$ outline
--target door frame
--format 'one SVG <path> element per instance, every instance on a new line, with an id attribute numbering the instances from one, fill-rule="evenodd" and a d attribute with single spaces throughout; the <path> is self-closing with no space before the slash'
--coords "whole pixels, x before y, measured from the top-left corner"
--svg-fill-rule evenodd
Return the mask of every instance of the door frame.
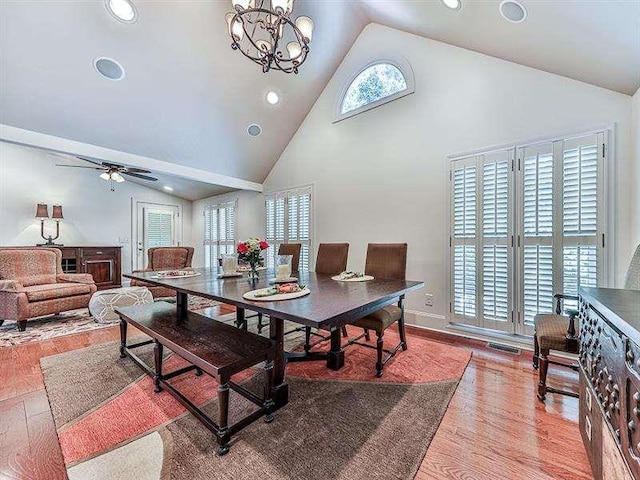
<path id="1" fill-rule="evenodd" d="M 144 257 L 141 263 L 138 258 L 138 246 L 141 239 L 138 238 L 140 223 L 140 213 L 144 207 L 151 208 L 157 208 L 168 207 L 177 209 L 177 218 L 175 224 L 175 236 L 177 245 L 182 245 L 183 241 L 183 205 L 179 203 L 172 203 L 150 202 L 132 197 L 131 202 L 131 256 L 131 269 L 134 270 L 146 268 L 146 260 Z"/>

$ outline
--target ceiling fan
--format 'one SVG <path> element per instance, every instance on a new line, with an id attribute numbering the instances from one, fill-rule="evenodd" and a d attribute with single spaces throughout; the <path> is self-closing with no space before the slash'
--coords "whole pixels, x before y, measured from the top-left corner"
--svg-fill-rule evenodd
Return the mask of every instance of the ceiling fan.
<path id="1" fill-rule="evenodd" d="M 105 181 L 110 182 L 110 190 L 115 192 L 114 185 L 116 183 L 121 183 L 125 181 L 124 175 L 150 181 L 157 181 L 157 179 L 153 177 L 144 174 L 152 173 L 150 171 L 133 167 L 128 167 L 121 165 L 108 162 L 98 162 L 82 157 L 75 157 L 81 160 L 85 161 L 94 165 L 95 166 L 88 166 L 61 164 L 56 164 L 56 166 L 76 168 L 81 168 L 99 170 L 103 172 L 98 177 Z"/>

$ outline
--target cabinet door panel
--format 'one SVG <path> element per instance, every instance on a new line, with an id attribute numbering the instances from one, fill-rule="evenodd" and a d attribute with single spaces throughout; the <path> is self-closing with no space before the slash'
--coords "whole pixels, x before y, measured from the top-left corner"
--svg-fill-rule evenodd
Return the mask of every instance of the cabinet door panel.
<path id="1" fill-rule="evenodd" d="M 105 285 L 111 285 L 117 282 L 114 280 L 115 268 L 115 263 L 113 259 L 108 259 L 97 257 L 89 257 L 84 259 L 84 268 L 86 272 L 92 275 L 95 282 L 98 286 Z"/>

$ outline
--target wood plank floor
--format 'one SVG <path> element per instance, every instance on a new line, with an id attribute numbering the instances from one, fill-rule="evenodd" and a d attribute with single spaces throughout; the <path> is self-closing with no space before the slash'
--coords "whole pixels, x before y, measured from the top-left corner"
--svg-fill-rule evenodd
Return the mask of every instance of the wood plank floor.
<path id="1" fill-rule="evenodd" d="M 516 356 L 487 349 L 483 343 L 411 328 L 411 333 L 441 342 L 472 349 L 473 357 L 416 476 L 417 480 L 459 479 L 463 480 L 586 479 L 592 478 L 578 429 L 578 399 L 550 394 L 545 405 L 537 401 L 534 392 L 537 377 L 531 366 L 531 353 Z M 0 349 L 0 479 L 56 480 L 66 478 L 65 471 L 39 365 L 40 357 L 78 349 L 120 338 L 117 326 L 21 346 Z M 564 388 L 576 388 L 577 374 L 553 367 L 549 370 L 551 378 Z M 228 313 L 233 310 L 223 306 L 216 314 Z"/>

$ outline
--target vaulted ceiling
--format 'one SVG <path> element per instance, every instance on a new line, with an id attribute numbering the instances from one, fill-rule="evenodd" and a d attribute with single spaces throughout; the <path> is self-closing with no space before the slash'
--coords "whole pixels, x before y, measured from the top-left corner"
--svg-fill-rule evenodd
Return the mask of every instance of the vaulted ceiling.
<path id="1" fill-rule="evenodd" d="M 104 0 L 0 0 L 0 123 L 256 182 L 263 181 L 364 26 L 372 21 L 632 95 L 640 84 L 640 0 L 522 1 L 529 13 L 524 24 L 507 23 L 498 12 L 499 0 L 464 0 L 460 11 L 450 11 L 438 0 L 296 0 L 295 14 L 312 16 L 316 26 L 310 56 L 297 76 L 273 72 L 264 75 L 258 67 L 231 49 L 224 18 L 231 1 L 133 0 L 140 16 L 135 24 L 120 23 L 106 12 Z M 124 66 L 127 76 L 119 83 L 103 79 L 94 71 L 93 60 L 100 56 L 112 57 Z M 256 139 L 248 136 L 245 128 L 254 122 L 261 125 L 264 133 Z M 277 90 L 282 100 L 274 107 L 264 101 L 267 90 Z"/>

